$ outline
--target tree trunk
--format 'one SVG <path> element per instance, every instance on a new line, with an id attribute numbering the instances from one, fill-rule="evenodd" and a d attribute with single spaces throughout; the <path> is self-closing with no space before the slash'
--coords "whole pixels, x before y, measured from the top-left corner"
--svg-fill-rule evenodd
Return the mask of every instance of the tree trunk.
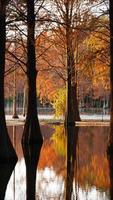
<path id="1" fill-rule="evenodd" d="M 26 85 L 24 85 L 24 89 L 23 102 L 23 115 L 25 118 L 26 114 L 26 109 L 27 105 L 26 107 L 27 103 L 27 97 L 26 99 L 27 95 L 27 89 Z"/>
<path id="2" fill-rule="evenodd" d="M 10 160 L 11 158 L 17 160 L 17 157 L 12 145 L 12 144 L 9 138 L 7 129 L 6 124 L 5 118 L 4 103 L 4 81 L 5 63 L 5 52 L 6 34 L 6 30 L 5 23 L 6 15 L 5 17 L 6 11 L 6 1 L 4 0 L 5 1 L 0 0 L 0 160 L 8 159 Z"/>
<path id="3" fill-rule="evenodd" d="M 109 2 L 110 11 L 109 9 L 110 21 L 110 134 L 109 139 L 108 150 L 108 154 L 112 154 L 113 152 L 113 1 L 111 0 Z"/>
<path id="4" fill-rule="evenodd" d="M 36 80 L 37 74 L 36 67 L 35 48 L 35 36 L 34 38 L 35 32 L 35 23 L 34 4 L 34 0 L 27 0 L 27 25 L 28 29 L 27 44 L 27 68 L 28 86 L 28 103 L 26 120 L 25 124 L 24 129 L 22 140 L 23 143 L 33 143 L 42 142 L 42 137 L 40 129 L 39 122 L 37 114 L 37 104 L 36 85 Z"/>
<path id="5" fill-rule="evenodd" d="M 70 22 L 68 14 L 68 1 L 66 6 L 67 10 L 66 20 L 67 24 L 66 29 L 66 34 L 67 50 L 67 112 L 66 110 L 67 114 L 66 124 L 69 125 L 74 125 L 75 123 L 75 121 L 80 121 L 79 110 L 78 106 L 77 93 L 77 82 L 75 74 L 75 65 L 74 52 L 73 48 L 72 43 L 73 42 L 71 37 L 72 35 L 72 31 L 70 26 Z"/>
<path id="6" fill-rule="evenodd" d="M 80 121 L 79 109 L 78 107 L 77 92 L 77 83 L 75 81 L 75 76 L 74 74 L 76 73 L 72 73 L 73 67 L 72 65 L 68 64 L 68 74 L 67 89 L 67 125 L 74 125 L 76 121 Z"/>

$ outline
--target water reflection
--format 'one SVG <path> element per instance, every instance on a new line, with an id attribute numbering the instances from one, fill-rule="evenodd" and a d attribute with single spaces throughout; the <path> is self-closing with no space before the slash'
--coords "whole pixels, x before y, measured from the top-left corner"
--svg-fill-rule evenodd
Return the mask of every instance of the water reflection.
<path id="1" fill-rule="evenodd" d="M 80 200 L 110 200 L 109 193 L 109 178 L 108 163 L 106 155 L 106 150 L 108 134 L 108 127 L 79 127 L 79 134 L 77 127 L 72 127 L 68 129 L 66 134 L 65 130 L 63 126 L 53 126 L 45 124 L 40 128 L 44 137 L 43 145 L 40 152 L 40 148 L 34 153 L 34 151 L 31 147 L 27 146 L 27 150 L 23 147 L 25 159 L 24 161 L 24 159 L 21 144 L 22 131 L 22 127 L 16 127 L 16 134 L 13 138 L 12 132 L 13 130 L 10 126 L 10 136 L 13 140 L 15 144 L 15 148 L 18 155 L 18 162 L 15 168 L 15 180 L 9 181 L 9 191 L 7 187 L 7 193 L 6 200 L 13 200 L 12 196 L 15 190 L 15 200 L 25 200 L 26 198 L 32 200 L 35 196 L 35 177 L 36 179 L 36 200 L 59 200 L 68 200 L 72 199 L 77 200 L 77 198 Z M 40 157 L 38 161 L 38 152 L 40 153 Z M 26 177 L 26 169 L 27 168 L 27 180 Z M 26 168 L 25 169 L 25 161 L 26 159 Z M 35 161 L 35 155 L 36 157 L 36 164 Z M 26 188 L 26 182 L 27 184 L 27 191 Z M 39 166 L 37 167 L 37 161 Z M 37 170 L 37 176 L 35 175 Z M 32 170 L 33 164 L 34 166 Z"/>
<path id="2" fill-rule="evenodd" d="M 77 190 L 77 179 L 76 181 L 77 175 L 76 177 L 77 173 L 77 148 L 78 134 L 79 128 L 77 127 L 72 126 L 72 128 L 71 126 L 67 127 L 66 132 L 67 130 L 67 173 L 66 190 L 66 200 L 71 200 L 73 194 L 73 198 L 76 194 L 76 196 L 76 200 L 78 199 Z M 76 193 L 75 195 L 73 190 L 73 186 L 74 176 L 75 178 L 75 189 Z"/>
<path id="3" fill-rule="evenodd" d="M 113 155 L 108 155 L 109 168 L 110 182 L 110 200 L 113 200 Z"/>
<path id="4" fill-rule="evenodd" d="M 17 160 L 12 160 L 10 161 L 4 161 L 0 162 L 0 200 L 4 200 L 6 188 L 7 188 L 7 185 L 11 175 L 15 167 Z"/>
<path id="5" fill-rule="evenodd" d="M 25 160 L 26 168 L 26 199 L 29 200 L 35 200 L 35 192 L 36 176 L 37 166 L 40 154 L 40 152 L 42 144 L 32 145 L 26 145 L 22 144 L 22 147 Z"/>
<path id="6" fill-rule="evenodd" d="M 46 138 L 44 141 L 38 166 L 37 189 L 37 199 L 40 200 L 63 200 L 65 199 L 64 194 L 65 187 L 64 186 L 64 181 L 66 166 L 66 158 L 65 160 L 66 154 L 66 137 L 65 130 L 63 126 L 53 126 L 51 127 L 55 129 L 51 129 L 53 133 L 54 134 L 50 134 L 49 132 L 50 137 L 48 139 L 47 134 L 48 129 L 46 127 Z"/>
<path id="7" fill-rule="evenodd" d="M 0 147 L 0 150 L 1 152 L 4 151 L 4 155 L 6 150 L 7 154 L 7 155 L 11 153 L 13 153 L 11 154 L 15 156 L 10 158 L 6 157 L 7 158 L 0 157 L 0 200 L 4 200 L 5 196 L 6 189 L 10 178 L 13 171 L 17 162 L 17 158 L 14 148 L 13 150 L 13 146 L 9 138 L 9 136 L 7 137 L 6 135 L 7 145 L 7 146 L 2 144 Z M 13 134 L 14 136 L 14 131 Z M 14 145 L 14 142 L 13 143 Z"/>

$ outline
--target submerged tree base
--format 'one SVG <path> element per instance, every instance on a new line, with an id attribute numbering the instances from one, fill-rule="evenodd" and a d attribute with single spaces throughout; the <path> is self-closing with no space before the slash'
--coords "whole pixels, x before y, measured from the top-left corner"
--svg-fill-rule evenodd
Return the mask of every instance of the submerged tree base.
<path id="1" fill-rule="evenodd" d="M 16 114 L 15 114 L 11 117 L 14 119 L 19 119 L 19 116 Z"/>
<path id="2" fill-rule="evenodd" d="M 70 122 L 64 121 L 64 126 L 66 127 L 71 126 L 75 126 L 75 122 L 71 122 L 70 120 Z"/>
<path id="3" fill-rule="evenodd" d="M 109 156 L 113 156 L 113 143 L 109 143 L 111 144 L 108 144 L 107 149 L 107 155 Z"/>
<path id="4" fill-rule="evenodd" d="M 26 120 L 23 133 L 22 138 L 22 143 L 25 144 L 42 144 L 43 142 L 43 138 L 41 133 L 40 126 L 38 120 L 39 119 L 33 119 L 35 120 L 31 119 L 31 120 L 26 119 Z"/>
<path id="5" fill-rule="evenodd" d="M 79 114 L 77 113 L 77 115 L 76 116 L 72 117 L 71 113 L 70 116 L 68 115 L 67 114 L 65 115 L 65 121 L 64 121 L 64 125 L 65 127 L 68 127 L 68 126 L 75 126 L 75 124 L 77 121 L 81 121 Z M 71 116 L 71 117 L 70 117 Z"/>
<path id="6" fill-rule="evenodd" d="M 0 162 L 8 162 L 8 160 L 10 161 L 12 160 L 16 162 L 18 159 L 15 151 L 11 142 L 8 134 L 7 129 L 5 126 L 4 128 L 0 129 Z"/>

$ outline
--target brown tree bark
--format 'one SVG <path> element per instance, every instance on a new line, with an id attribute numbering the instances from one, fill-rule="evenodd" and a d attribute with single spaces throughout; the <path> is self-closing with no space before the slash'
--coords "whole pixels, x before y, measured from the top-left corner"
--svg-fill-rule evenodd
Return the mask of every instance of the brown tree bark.
<path id="1" fill-rule="evenodd" d="M 28 103 L 26 120 L 23 133 L 22 142 L 25 143 L 38 143 L 43 141 L 40 129 L 39 122 L 37 114 L 37 104 L 36 85 L 36 79 L 37 75 L 36 66 L 35 47 L 35 23 L 34 4 L 34 0 L 27 0 L 27 26 L 28 30 L 27 43 L 27 69 L 28 87 Z"/>
<path id="2" fill-rule="evenodd" d="M 109 11 L 110 25 L 110 129 L 109 142 L 108 146 L 107 153 L 112 155 L 113 151 L 113 1 L 111 0 L 109 0 L 109 9 L 110 7 Z"/>
<path id="3" fill-rule="evenodd" d="M 4 81 L 5 63 L 5 52 L 6 34 L 6 5 L 7 1 L 3 0 L 0 0 L 0 160 L 8 159 L 9 160 L 13 159 L 17 160 L 17 157 L 11 142 L 9 138 L 7 129 L 6 124 L 5 118 L 4 103 Z"/>
<path id="4" fill-rule="evenodd" d="M 67 66 L 68 70 L 67 71 L 68 75 L 67 84 L 67 125 L 74 125 L 76 121 L 80 121 L 79 108 L 78 108 L 77 91 L 77 86 L 75 74 L 75 68 L 74 57 L 73 53 L 70 53 L 71 52 L 67 53 Z M 72 56 L 70 55 L 72 54 Z"/>
<path id="5" fill-rule="evenodd" d="M 66 124 L 69 125 L 74 125 L 75 123 L 75 121 L 80 121 L 79 108 L 78 108 L 77 91 L 77 82 L 75 74 L 76 67 L 75 64 L 74 51 L 72 38 L 72 34 L 71 23 L 71 19 L 69 13 L 69 4 L 68 0 L 65 4 L 66 10 L 66 34 L 67 58 L 67 109 Z"/>

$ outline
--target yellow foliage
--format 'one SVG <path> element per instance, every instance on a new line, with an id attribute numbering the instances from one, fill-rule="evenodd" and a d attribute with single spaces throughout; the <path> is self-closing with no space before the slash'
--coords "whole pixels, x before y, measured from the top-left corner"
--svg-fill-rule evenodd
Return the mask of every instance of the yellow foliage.
<path id="1" fill-rule="evenodd" d="M 63 116 L 65 114 L 66 106 L 66 89 L 64 88 L 60 88 L 62 89 L 58 89 L 55 96 L 54 95 L 52 106 L 53 104 L 53 108 L 55 109 L 55 116 L 60 117 L 58 116 Z"/>
<path id="2" fill-rule="evenodd" d="M 66 154 L 66 142 L 67 138 L 66 140 L 65 130 L 63 126 L 55 126 L 55 131 L 51 139 L 52 139 L 52 140 L 54 144 L 55 151 L 56 153 L 62 155 L 60 156 L 65 156 Z"/>

